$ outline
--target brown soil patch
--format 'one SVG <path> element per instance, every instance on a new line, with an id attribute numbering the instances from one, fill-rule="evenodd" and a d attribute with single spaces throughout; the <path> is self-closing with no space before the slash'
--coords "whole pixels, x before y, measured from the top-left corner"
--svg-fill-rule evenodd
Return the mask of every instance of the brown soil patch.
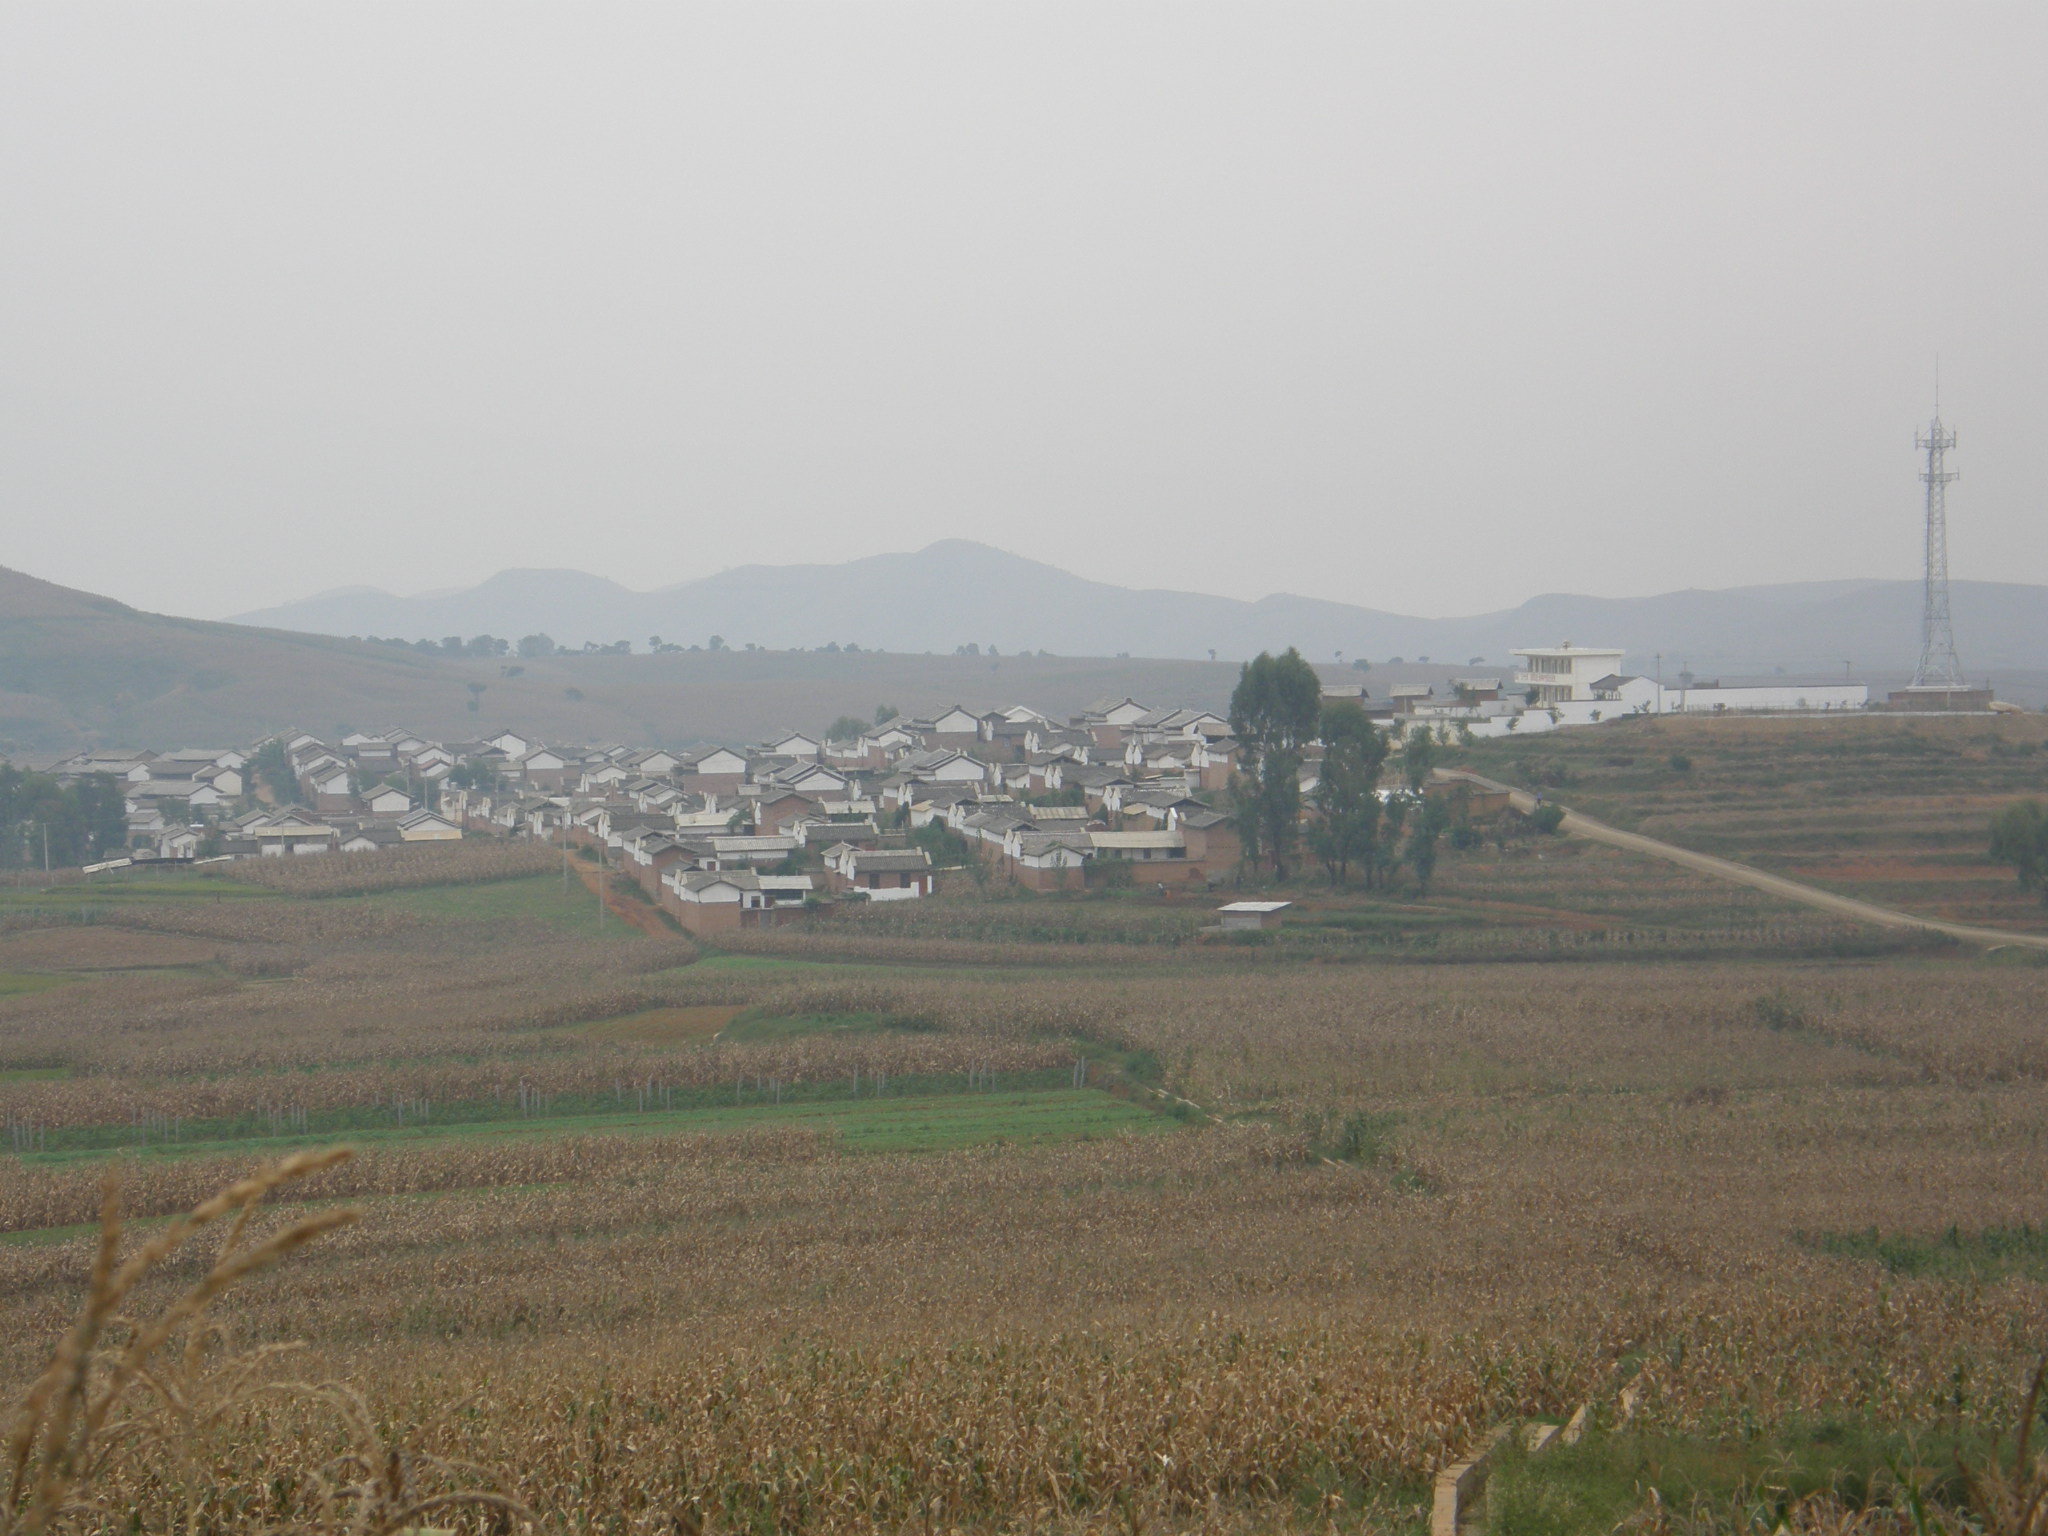
<path id="1" fill-rule="evenodd" d="M 588 1025 L 585 1032 L 596 1038 L 627 1043 L 668 1045 L 709 1042 L 745 1009 L 741 1006 L 716 1005 L 661 1008 Z"/>
<path id="2" fill-rule="evenodd" d="M 187 966 L 211 963 L 219 959 L 227 947 L 218 941 L 99 925 L 69 925 L 0 937 L 0 970 L 49 971 L 88 971 Z"/>
<path id="3" fill-rule="evenodd" d="M 674 931 L 664 923 L 657 908 L 607 888 L 603 896 L 605 911 L 630 926 L 653 937 L 675 937 Z M 574 866 L 584 888 L 594 894 L 598 892 L 601 872 L 593 866 L 577 861 Z M 606 870 L 605 875 L 617 872 Z"/>

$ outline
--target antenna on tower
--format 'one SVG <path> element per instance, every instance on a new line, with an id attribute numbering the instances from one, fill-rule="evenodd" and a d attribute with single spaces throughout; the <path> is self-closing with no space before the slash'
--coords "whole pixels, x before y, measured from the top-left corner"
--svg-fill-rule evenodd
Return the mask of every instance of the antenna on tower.
<path id="1" fill-rule="evenodd" d="M 1925 516 L 1925 560 L 1921 655 L 1912 683 L 1913 688 L 1960 690 L 1966 686 L 1955 647 L 1951 621 L 1946 531 L 1945 487 L 1959 478 L 1959 473 L 1945 469 L 1945 454 L 1957 445 L 1957 433 L 1944 428 L 1939 411 L 1939 362 L 1936 358 L 1936 409 L 1928 431 L 1916 435 L 1916 447 L 1926 452 L 1927 463 L 1921 477 L 1926 487 Z"/>

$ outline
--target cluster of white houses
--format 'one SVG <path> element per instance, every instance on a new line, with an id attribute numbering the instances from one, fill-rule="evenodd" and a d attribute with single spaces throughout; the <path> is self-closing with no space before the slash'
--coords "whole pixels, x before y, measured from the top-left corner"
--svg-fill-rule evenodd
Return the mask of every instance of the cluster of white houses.
<path id="1" fill-rule="evenodd" d="M 1062 724 L 1022 705 L 983 713 L 956 706 L 924 719 L 893 719 L 844 741 L 790 730 L 748 749 L 714 747 L 685 751 L 551 747 L 506 730 L 474 746 L 461 783 L 443 783 L 439 810 L 462 827 L 601 850 L 605 864 L 635 877 L 650 896 L 692 932 L 755 925 L 829 901 L 889 902 L 929 896 L 938 877 L 929 848 L 950 848 L 960 878 L 1005 880 L 1046 891 L 1128 880 L 1180 884 L 1218 880 L 1234 870 L 1240 853 L 1227 816 L 1207 802 L 1235 768 L 1235 746 L 1220 715 L 1197 709 L 1156 709 L 1125 698 L 1104 700 Z M 918 836 L 934 825 L 956 834 L 957 841 Z"/>
<path id="2" fill-rule="evenodd" d="M 1231 872 L 1239 854 L 1227 817 L 1208 803 L 1234 772 L 1237 750 L 1220 715 L 1202 709 L 1156 709 L 1119 697 L 1059 723 L 1024 705 L 985 713 L 954 706 L 927 719 L 893 719 L 845 741 L 790 730 L 746 750 L 719 746 L 687 750 L 547 743 L 509 728 L 473 742 L 442 742 L 401 730 L 351 733 L 334 742 L 297 732 L 246 750 L 146 754 L 82 753 L 54 766 L 59 775 L 108 773 L 124 785 L 134 857 L 279 856 L 361 851 L 470 834 L 532 839 L 592 850 L 607 869 L 629 873 L 686 927 L 702 930 L 758 923 L 829 900 L 894 901 L 930 895 L 937 874 L 926 844 L 948 849 L 970 879 L 1008 879 L 1036 889 L 1076 889 L 1101 881 L 1204 882 Z M 960 841 L 917 836 L 936 823 Z"/>
<path id="3" fill-rule="evenodd" d="M 981 712 L 957 705 L 924 719 L 892 719 L 844 740 L 789 730 L 749 748 L 676 749 L 547 743 L 511 728 L 474 741 L 444 742 L 402 730 L 351 733 L 334 742 L 298 732 L 249 749 L 82 753 L 54 766 L 59 775 L 106 773 L 124 785 L 130 846 L 137 857 L 272 856 L 359 851 L 481 834 L 581 845 L 635 878 L 688 928 L 757 924 L 830 898 L 893 902 L 930 894 L 935 874 L 928 846 L 962 849 L 963 843 L 915 836 L 935 823 L 963 839 L 975 875 L 1054 891 L 1110 881 L 1212 882 L 1234 871 L 1241 853 L 1229 819 L 1214 803 L 1238 768 L 1238 747 L 1223 716 L 1201 708 L 1153 708 L 1131 698 L 1108 698 L 1061 722 L 1023 705 Z M 1646 714 L 1772 710 L 1828 713 L 1866 708 L 1867 690 L 1855 683 L 1744 688 L 1667 684 L 1621 672 L 1622 651 L 1567 645 L 1521 650 L 1511 687 L 1498 677 L 1455 678 L 1446 690 L 1397 683 L 1377 699 L 1360 683 L 1327 683 L 1325 697 L 1351 699 L 1389 730 L 1423 725 L 1478 736 L 1540 731 Z"/>
<path id="4" fill-rule="evenodd" d="M 106 750 L 83 751 L 54 764 L 49 771 L 61 778 L 106 775 L 123 788 L 129 850 L 144 859 L 187 860 L 203 855 L 254 856 L 372 850 L 405 842 L 461 838 L 461 826 L 430 808 L 433 781 L 457 761 L 444 749 L 396 731 L 375 750 L 332 752 L 305 734 L 292 737 L 286 750 L 297 776 L 299 804 L 259 796 L 253 763 L 259 749 L 188 749 L 165 753 Z M 401 762 L 391 743 L 402 742 L 422 753 L 409 788 L 399 785 Z"/>

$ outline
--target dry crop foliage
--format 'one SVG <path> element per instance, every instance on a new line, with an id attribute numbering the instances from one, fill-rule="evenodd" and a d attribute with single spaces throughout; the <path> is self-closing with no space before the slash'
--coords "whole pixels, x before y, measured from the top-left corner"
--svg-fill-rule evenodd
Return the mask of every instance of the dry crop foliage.
<path id="1" fill-rule="evenodd" d="M 235 865 L 233 879 L 298 897 L 328 897 L 521 878 L 558 869 L 561 854 L 531 841 L 503 839 L 468 839 L 418 843 L 370 853 L 324 858 L 242 860 Z"/>
<path id="2" fill-rule="evenodd" d="M 1245 973 L 1192 956 L 1110 970 L 844 974 L 708 969 L 638 972 L 656 941 L 511 952 L 497 965 L 484 950 L 437 965 L 438 948 L 344 954 L 309 966 L 305 984 L 241 986 L 215 979 L 114 978 L 0 1003 L 0 1022 L 13 1024 L 1 1064 L 74 1063 L 69 1080 L 0 1083 L 0 1110 L 53 1126 L 122 1124 L 141 1112 L 201 1118 L 261 1113 L 265 1106 L 368 1107 L 401 1095 L 447 1103 L 511 1093 L 522 1078 L 545 1093 L 598 1094 L 651 1075 L 676 1086 L 729 1082 L 740 1075 L 816 1082 L 859 1070 L 948 1075 L 987 1065 L 1006 1072 L 1056 1066 L 1075 1038 L 1152 1057 L 1169 1089 L 1222 1111 L 1380 1110 L 1421 1100 L 1658 1087 L 1743 1091 L 1788 1080 L 1890 1089 L 1930 1080 L 1975 1086 L 2048 1081 L 2048 1043 L 2037 1024 L 2048 1004 L 2048 972 L 2036 968 L 1848 963 L 1790 970 L 1771 964 L 1346 968 L 1263 966 Z M 865 1013 L 919 1024 L 922 1033 L 840 1036 L 674 1051 L 615 1043 L 552 1021 L 624 1015 L 648 1006 L 752 1005 L 777 1015 Z M 276 1067 L 332 1061 L 346 1051 L 382 1060 L 279 1077 Z"/>
<path id="3" fill-rule="evenodd" d="M 583 1112 L 632 1107 L 641 1082 L 672 1090 L 726 1090 L 736 1098 L 757 1103 L 766 1084 L 799 1087 L 891 1079 L 966 1079 L 970 1073 L 1012 1074 L 1045 1072 L 1073 1064 L 1074 1052 L 1052 1042 L 937 1034 L 852 1034 L 794 1038 L 787 1041 L 712 1045 L 681 1052 L 584 1042 L 582 1050 L 496 1060 L 378 1065 L 290 1075 L 262 1073 L 170 1080 L 108 1076 L 44 1079 L 0 1085 L 0 1105 L 9 1117 L 54 1129 L 131 1126 L 144 1116 L 175 1117 L 194 1122 L 244 1122 L 251 1133 L 274 1111 L 380 1111 L 398 1100 L 427 1101 L 445 1111 L 488 1104 L 510 1111 L 527 1095 L 570 1096 Z M 145 1145 L 141 1132 L 117 1145 Z"/>
<path id="4" fill-rule="evenodd" d="M 2048 969 L 1939 963 L 1911 966 L 1850 962 L 1794 969 L 1763 963 L 1343 968 L 1270 965 L 1244 971 L 1202 955 L 1083 971 L 1009 970 L 998 976 L 903 974 L 811 981 L 796 973 L 682 972 L 667 987 L 677 1003 L 750 1003 L 775 1013 L 862 1011 L 910 1019 L 949 1034 L 1018 1039 L 1084 1038 L 1154 1054 L 1176 1092 L 1228 1110 L 1309 1094 L 1396 1099 L 1449 1092 L 1624 1087 L 1678 1080 L 1685 1086 L 1771 1081 L 1787 1061 L 1827 1065 L 1830 1076 L 1862 1083 L 2048 1081 L 2048 1041 L 2037 1022 L 2048 1009 Z"/>
<path id="5" fill-rule="evenodd" d="M 0 998 L 0 1068 L 57 1060 L 96 1074 L 130 1071 L 158 1076 L 320 1066 L 347 1060 L 544 1053 L 564 1048 L 543 1040 L 548 1027 L 629 1012 L 668 1001 L 668 972 L 694 961 L 698 951 L 682 938 L 591 944 L 543 923 L 468 924 L 326 903 L 280 901 L 183 910 L 168 931 L 244 930 L 224 950 L 221 971 L 107 975 L 30 997 Z"/>
<path id="6" fill-rule="evenodd" d="M 1955 1283 L 1817 1249 L 1800 1234 L 1970 1232 L 2037 1221 L 2048 1172 L 2047 972 L 1956 963 L 1314 966 L 1156 946 L 1084 946 L 1091 967 L 822 972 L 665 965 L 658 941 L 580 944 L 536 923 L 511 931 L 427 920 L 357 931 L 342 904 L 247 903 L 338 925 L 313 945 L 277 936 L 217 941 L 281 959 L 284 978 L 114 976 L 0 1004 L 11 1061 L 35 1049 L 86 1068 L 69 1081 L 0 1083 L 0 1103 L 103 1123 L 138 1105 L 174 1114 L 403 1093 L 448 1100 L 531 1082 L 602 1094 L 629 1074 L 812 1072 L 1066 1059 L 1077 1036 L 1111 1049 L 1227 1119 L 1171 1135 L 930 1155 L 843 1154 L 813 1138 L 593 1139 L 384 1152 L 326 1176 L 366 1213 L 266 1281 L 220 1302 L 220 1319 L 251 1338 L 309 1338 L 308 1374 L 337 1373 L 423 1454 L 521 1468 L 515 1488 L 543 1523 L 820 1529 L 1107 1525 L 1129 1510 L 1167 1524 L 1302 1526 L 1318 1497 L 1370 1494 L 1404 1520 L 1434 1469 L 1494 1422 L 1574 1406 L 1639 1366 L 1651 1424 L 1738 1436 L 1827 1412 L 1910 1426 L 1956 1414 L 1997 1425 L 2048 1327 L 2048 1286 L 2001 1269 Z M 914 1020 L 922 1030 L 669 1052 L 621 1047 L 547 1020 L 627 997 Z M 26 1341 L 60 1328 L 93 1275 L 94 1242 L 54 1234 L 0 1245 L 0 1377 L 32 1375 Z M 89 1216 L 88 1175 L 10 1167 L 0 1197 L 24 1228 Z M 227 1445 L 251 1490 L 303 1477 L 305 1452 L 252 1422 Z M 204 1187 L 198 1164 L 139 1159 L 127 1182 L 138 1210 L 173 1211 Z M 1310 1155 L 1305 1128 L 1354 1114 L 1373 1116 L 1375 1154 L 1335 1166 Z M 163 1281 L 204 1277 L 174 1254 Z"/>
<path id="7" fill-rule="evenodd" d="M 760 1158 L 793 1165 L 834 1155 L 835 1137 L 808 1130 L 762 1129 L 715 1137 L 699 1135 L 575 1136 L 482 1144 L 442 1143 L 414 1149 L 356 1152 L 347 1160 L 296 1175 L 296 1197 L 323 1200 L 634 1178 L 686 1167 Z M 94 1166 L 19 1169 L 0 1198 L 0 1231 L 25 1231 L 90 1223 L 100 1214 L 106 1174 Z M 194 1157 L 157 1162 L 129 1173 L 124 1192 L 124 1210 L 130 1218 L 170 1214 L 190 1208 L 248 1160 L 244 1157 Z"/>
<path id="8" fill-rule="evenodd" d="M 479 1182 L 432 1199 L 368 1199 L 362 1221 L 235 1308 L 235 1321 L 263 1337 L 306 1328 L 383 1414 L 434 1455 L 521 1469 L 512 1489 L 546 1524 L 703 1518 L 714 1528 L 843 1530 L 1108 1519 L 1127 1501 L 1180 1525 L 1223 1501 L 1290 1525 L 1316 1494 L 1414 1490 L 1490 1424 L 1602 1397 L 1624 1369 L 1638 1373 L 1649 1422 L 1679 1432 L 1751 1434 L 1822 1412 L 1860 1411 L 1885 1424 L 1927 1423 L 1957 1411 L 2003 1423 L 2025 1340 L 2048 1331 L 2048 1295 L 2040 1285 L 1872 1284 L 1866 1265 L 1806 1254 L 1777 1235 L 1797 1223 L 2001 1219 L 2035 1201 L 2043 1171 L 2037 1096 L 1989 1127 L 1968 1095 L 1939 1087 L 1927 1112 L 1855 1130 L 1856 1164 L 1842 1158 L 1846 1105 L 1737 1117 L 1674 1107 L 1671 1125 L 1643 1127 L 1617 1099 L 1604 1119 L 1554 1113 L 1535 1129 L 1511 1115 L 1413 1136 L 1436 1192 L 1409 1192 L 1375 1169 L 1323 1165 L 1295 1137 L 1225 1125 L 1176 1136 L 920 1157 L 844 1157 L 804 1139 L 678 1144 L 670 1157 L 596 1141 L 547 1154 L 450 1149 L 431 1177 Z M 0 1248 L 0 1289 L 12 1317 L 40 1325 L 90 1271 L 90 1243 Z M 381 1164 L 397 1187 L 416 1178 L 395 1158 Z"/>
<path id="9" fill-rule="evenodd" d="M 36 1536 L 67 1531 L 228 1528 L 281 1524 L 303 1532 L 385 1536 L 461 1510 L 489 1510 L 503 1520 L 527 1514 L 517 1502 L 491 1489 L 472 1487 L 478 1469 L 415 1453 L 385 1439 L 359 1394 L 342 1385 L 301 1385 L 273 1378 L 287 1346 L 271 1345 L 231 1355 L 209 1314 L 235 1286 L 357 1218 L 354 1209 L 329 1209 L 260 1235 L 251 1226 L 259 1204 L 271 1191 L 346 1160 L 347 1150 L 299 1155 L 230 1184 L 124 1255 L 118 1172 L 102 1178 L 99 1223 L 85 1300 L 47 1364 L 13 1407 L 0 1466 L 0 1536 Z M 226 1240 L 199 1277 L 151 1313 L 145 1300 L 149 1282 L 170 1269 L 197 1232 L 231 1218 Z M 237 1478 L 235 1463 L 287 1425 L 269 1423 L 260 1405 L 269 1398 L 296 1400 L 282 1417 L 294 1428 L 291 1477 Z M 323 1436 L 311 1422 L 322 1408 L 331 1422 Z"/>

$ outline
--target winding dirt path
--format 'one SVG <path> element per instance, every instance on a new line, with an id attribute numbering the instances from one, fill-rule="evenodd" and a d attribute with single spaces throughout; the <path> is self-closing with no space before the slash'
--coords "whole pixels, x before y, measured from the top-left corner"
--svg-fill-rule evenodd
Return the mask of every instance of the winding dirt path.
<path id="1" fill-rule="evenodd" d="M 2048 937 L 1949 922 L 1847 897 L 1730 860 L 1689 850 L 1660 840 L 1619 829 L 1584 814 L 1563 808 L 1562 832 L 1662 859 L 1699 872 L 1743 885 L 1789 900 L 1883 927 L 1925 929 L 1986 946 L 2012 945 L 2048 951 Z M 1536 809 L 1537 796 L 1462 770 L 1445 770 L 1445 774 L 1492 792 L 1507 794 L 1514 808 L 1526 814 Z"/>

